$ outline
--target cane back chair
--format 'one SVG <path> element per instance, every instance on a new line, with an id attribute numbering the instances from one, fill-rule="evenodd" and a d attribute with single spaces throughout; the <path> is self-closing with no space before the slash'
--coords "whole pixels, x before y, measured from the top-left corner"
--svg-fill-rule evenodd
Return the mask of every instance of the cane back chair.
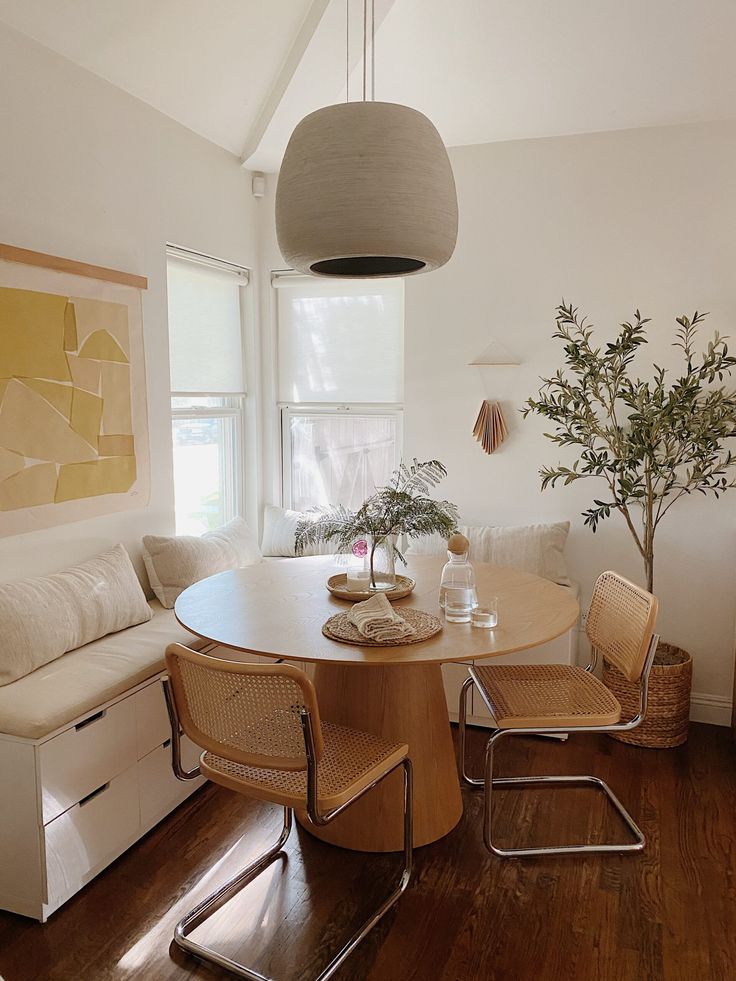
<path id="1" fill-rule="evenodd" d="M 605 572 L 597 579 L 586 622 L 586 631 L 593 654 L 586 668 L 568 665 L 493 665 L 472 667 L 461 689 L 459 714 L 461 773 L 466 784 L 484 788 L 484 839 L 487 849 L 501 857 L 586 852 L 641 851 L 645 844 L 644 835 L 605 781 L 593 775 L 535 776 L 503 778 L 493 777 L 495 748 L 503 738 L 516 735 L 562 736 L 572 732 L 627 732 L 640 724 L 646 712 L 649 674 L 659 639 L 654 632 L 658 606 L 656 597 L 613 572 Z M 492 798 L 495 787 L 528 788 L 529 786 L 589 785 L 602 790 L 634 836 L 631 843 L 572 844 L 501 849 L 492 840 Z M 483 780 L 467 775 L 465 745 L 468 694 L 474 685 L 497 724 L 487 743 Z M 599 655 L 612 664 L 630 681 L 639 685 L 639 708 L 634 718 L 622 722 L 622 707 L 611 691 L 593 673 Z"/>
<path id="2" fill-rule="evenodd" d="M 327 981 L 372 928 L 396 902 L 408 886 L 412 865 L 412 768 L 407 745 L 390 743 L 377 736 L 321 722 L 315 689 L 304 672 L 284 663 L 252 664 L 223 660 L 174 643 L 165 650 L 169 677 L 163 683 L 172 729 L 172 766 L 178 779 L 194 779 L 200 775 L 245 795 L 280 804 L 284 809 L 284 827 L 277 842 L 248 866 L 184 916 L 175 928 L 175 942 L 183 949 L 251 981 L 270 981 L 264 975 L 191 938 L 190 934 L 280 855 L 291 831 L 294 808 L 305 811 L 313 825 L 325 826 L 399 767 L 403 769 L 404 829 L 403 867 L 397 884 L 389 896 L 340 950 L 318 976 L 317 981 Z M 180 747 L 181 731 L 203 750 L 198 766 L 189 772 L 182 767 Z"/>

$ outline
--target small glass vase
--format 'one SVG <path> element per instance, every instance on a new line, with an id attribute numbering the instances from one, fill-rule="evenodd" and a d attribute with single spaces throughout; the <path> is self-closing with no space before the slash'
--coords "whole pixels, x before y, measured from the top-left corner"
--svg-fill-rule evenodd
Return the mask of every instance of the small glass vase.
<path id="1" fill-rule="evenodd" d="M 390 535 L 377 539 L 369 540 L 368 554 L 366 559 L 370 574 L 369 587 L 372 591 L 387 591 L 396 587 L 395 559 L 395 550 L 396 535 Z"/>

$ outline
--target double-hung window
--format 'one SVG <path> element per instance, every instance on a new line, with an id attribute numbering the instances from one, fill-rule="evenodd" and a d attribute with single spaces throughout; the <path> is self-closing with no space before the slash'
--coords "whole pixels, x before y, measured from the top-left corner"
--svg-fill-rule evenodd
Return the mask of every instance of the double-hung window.
<path id="1" fill-rule="evenodd" d="M 401 456 L 403 385 L 403 283 L 400 279 L 344 281 L 275 273 L 273 279 L 277 299 L 278 395 L 281 417 L 283 496 L 285 505 L 300 511 L 308 507 L 340 504 L 353 509 L 388 478 Z"/>
<path id="2" fill-rule="evenodd" d="M 248 271 L 242 267 L 170 246 L 167 250 L 167 271 L 172 423 L 176 529 L 178 534 L 202 534 L 244 512 L 244 440 L 246 395 L 244 345 L 244 292 L 248 282 Z"/>

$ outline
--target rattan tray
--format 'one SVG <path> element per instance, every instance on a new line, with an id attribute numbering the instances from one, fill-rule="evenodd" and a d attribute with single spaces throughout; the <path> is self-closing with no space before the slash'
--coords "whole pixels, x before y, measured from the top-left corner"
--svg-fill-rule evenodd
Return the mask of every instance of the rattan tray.
<path id="1" fill-rule="evenodd" d="M 415 609 L 402 609 L 401 616 L 415 628 L 417 632 L 414 636 L 402 639 L 386 644 L 370 640 L 362 636 L 357 629 L 348 619 L 348 612 L 339 613 L 329 618 L 322 627 L 322 633 L 327 637 L 338 642 L 363 647 L 387 647 L 404 646 L 423 642 L 440 632 L 442 628 L 442 622 L 436 617 L 431 614 Z"/>
<path id="2" fill-rule="evenodd" d="M 356 602 L 368 599 L 375 595 L 376 590 L 356 591 L 351 591 L 346 588 L 347 582 L 347 574 L 342 573 L 330 577 L 327 582 L 327 588 L 336 598 Z M 415 581 L 409 577 L 396 575 L 396 586 L 390 590 L 380 590 L 389 601 L 395 601 L 406 597 L 412 592 L 415 586 Z"/>

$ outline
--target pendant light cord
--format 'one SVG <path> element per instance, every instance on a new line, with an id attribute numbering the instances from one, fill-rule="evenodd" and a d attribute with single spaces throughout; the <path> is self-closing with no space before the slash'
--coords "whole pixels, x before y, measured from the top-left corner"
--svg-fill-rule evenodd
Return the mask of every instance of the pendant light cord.
<path id="1" fill-rule="evenodd" d="M 362 101 L 368 101 L 368 35 L 369 13 L 369 0 L 363 0 L 363 54 Z M 375 0 L 370 0 L 370 100 L 375 102 Z M 350 46 L 350 6 L 351 0 L 346 0 L 346 102 L 350 101 L 349 83 L 350 79 L 350 62 L 349 58 Z"/>
<path id="2" fill-rule="evenodd" d="M 367 101 L 367 40 L 368 18 L 368 0 L 363 0 L 363 87 L 362 92 L 363 102 Z"/>
<path id="3" fill-rule="evenodd" d="M 371 97 L 372 101 L 375 101 L 375 0 L 371 0 Z"/>

